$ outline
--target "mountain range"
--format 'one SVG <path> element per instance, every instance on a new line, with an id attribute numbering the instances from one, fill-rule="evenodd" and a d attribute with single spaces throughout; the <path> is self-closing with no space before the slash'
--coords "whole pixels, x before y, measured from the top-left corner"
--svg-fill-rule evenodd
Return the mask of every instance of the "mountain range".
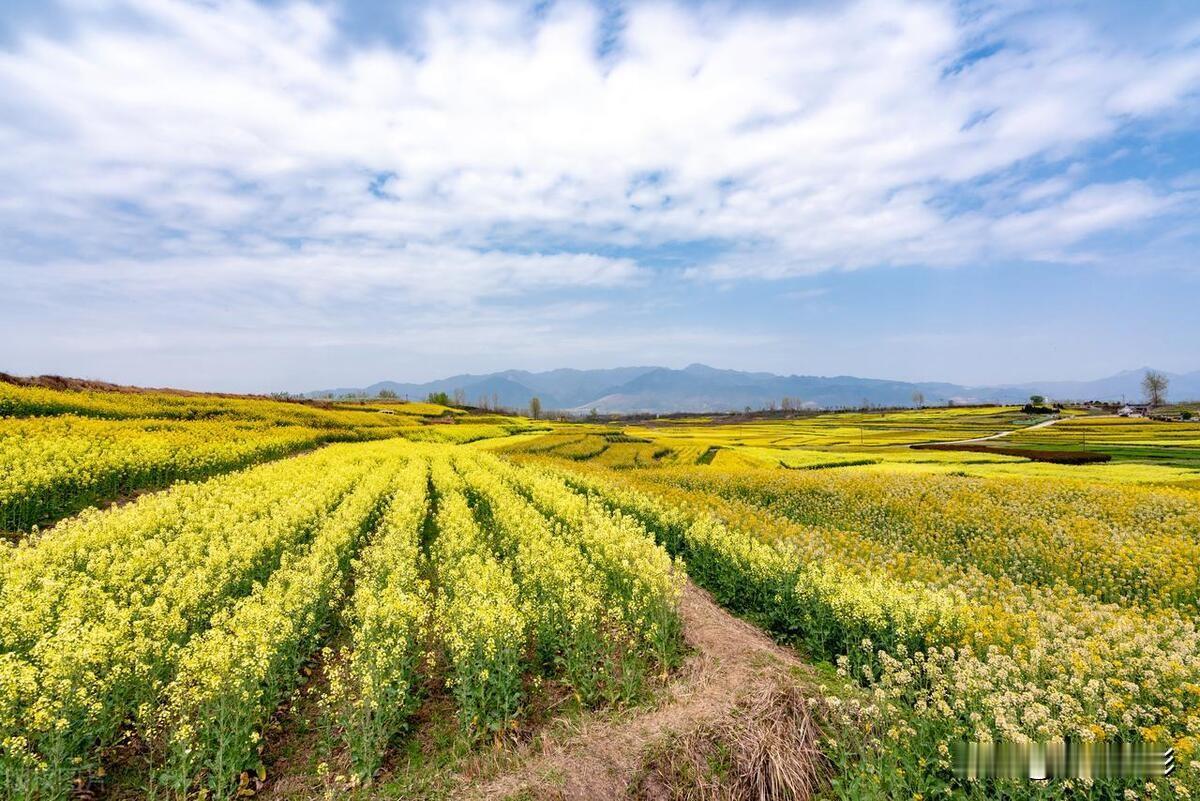
<path id="1" fill-rule="evenodd" d="M 865 405 L 894 407 L 915 405 L 914 394 L 921 394 L 924 405 L 1025 402 L 1031 394 L 1042 394 L 1053 400 L 1139 401 L 1143 395 L 1140 385 L 1146 367 L 1090 381 L 1045 381 L 993 386 L 967 386 L 942 382 L 908 382 L 845 376 L 782 375 L 719 369 L 696 363 L 682 369 L 647 366 L 589 370 L 561 369 L 539 372 L 512 370 L 486 374 L 463 374 L 424 383 L 379 382 L 366 387 L 329 389 L 307 393 L 308 397 L 374 396 L 385 389 L 415 401 L 435 392 L 461 393 L 466 403 L 520 409 L 527 407 L 531 398 L 538 397 L 544 409 L 576 412 L 625 413 L 712 412 L 762 408 L 788 397 L 797 408 L 857 408 Z M 1165 373 L 1169 380 L 1169 400 L 1200 399 L 1200 370 L 1184 374 Z"/>

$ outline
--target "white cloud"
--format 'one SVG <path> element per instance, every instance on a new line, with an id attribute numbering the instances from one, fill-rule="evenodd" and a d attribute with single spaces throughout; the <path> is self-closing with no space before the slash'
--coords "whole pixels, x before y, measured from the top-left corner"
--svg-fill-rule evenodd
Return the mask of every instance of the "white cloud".
<path id="1" fill-rule="evenodd" d="M 413 268 L 403 254 L 415 247 L 450 248 L 470 275 L 479 251 L 567 242 L 578 248 L 716 238 L 763 256 L 708 270 L 730 278 L 901 263 L 968 264 L 992 253 L 995 231 L 1021 226 L 1015 209 L 986 205 L 983 220 L 938 210 L 936 197 L 1045 154 L 1054 157 L 1115 131 L 1127 118 L 1175 110 L 1200 83 L 1200 53 L 1189 39 L 1145 53 L 1120 48 L 1076 18 L 1024 26 L 1008 18 L 967 21 L 946 3 L 870 0 L 836 8 L 724 13 L 645 3 L 629 8 L 619 56 L 603 60 L 593 52 L 599 14 L 587 3 L 558 3 L 539 21 L 512 4 L 473 2 L 433 7 L 424 18 L 418 53 L 342 41 L 331 9 L 303 4 L 266 8 L 241 0 L 109 0 L 102 14 L 86 3 L 74 7 L 73 34 L 58 40 L 28 34 L 0 56 L 0 95 L 7 96 L 0 169 L 9 200 L 0 204 L 0 223 L 21 260 L 46 261 L 46 242 L 63 243 L 82 258 L 206 258 L 218 272 L 243 270 L 251 257 L 296 265 L 299 282 L 310 281 L 304 258 L 284 259 L 255 243 L 307 241 L 333 260 L 355 263 L 399 250 L 395 270 Z M 1044 228 L 1025 256 L 1078 242 L 1080 231 L 1099 230 L 1081 218 L 1080 196 L 1046 191 L 1038 215 L 1074 218 Z M 1144 198 L 1091 216 L 1091 220 L 1136 221 L 1165 207 Z M 567 259 L 537 263 L 589 285 L 597 275 L 591 261 Z M 988 36 L 1008 44 L 989 58 L 961 65 L 962 55 Z M 348 279 L 347 268 L 332 269 L 330 282 Z"/>
<path id="2" fill-rule="evenodd" d="M 0 50 L 0 289 L 20 311 L 7 345 L 12 354 L 170 348 L 327 345 L 390 348 L 418 338 L 426 353 L 479 341 L 515 353 L 641 353 L 637 343 L 659 335 L 664 358 L 761 342 L 681 323 L 641 324 L 616 332 L 575 324 L 608 310 L 609 293 L 646 286 L 685 307 L 690 279 L 726 283 L 893 265 L 963 268 L 1000 260 L 1104 261 L 1096 242 L 1110 232 L 1139 233 L 1173 257 L 1155 261 L 1196 268 L 1174 236 L 1195 236 L 1195 176 L 1117 176 L 1094 149 L 1134 128 L 1195 119 L 1200 76 L 1200 22 L 1148 44 L 1120 40 L 1083 17 L 1000 3 L 970 14 L 947 0 L 876 0 L 770 9 L 634 1 L 624 11 L 617 49 L 596 54 L 600 12 L 584 0 L 546 6 L 462 0 L 411 13 L 406 48 L 345 36 L 334 4 L 256 4 L 247 0 L 65 0 L 71 25 L 54 35 L 16 30 Z M 357 313 L 391 316 L 380 326 L 346 324 Z M 447 315 L 471 318 L 457 335 L 445 334 Z M 821 290 L 795 290 L 790 299 L 812 301 Z"/>
<path id="3" fill-rule="evenodd" d="M 1094 234 L 1121 229 L 1161 212 L 1170 203 L 1166 198 L 1156 195 L 1141 182 L 1131 181 L 1118 184 L 1093 184 L 1072 193 L 1059 203 L 1028 212 L 1012 214 L 997 221 L 992 230 L 998 246 L 1024 252 L 1034 249 L 1059 247 L 1076 243 Z"/>
<path id="4" fill-rule="evenodd" d="M 312 248 L 295 252 L 269 246 L 240 255 L 208 260 L 192 256 L 144 261 L 62 262 L 32 268 L 21 265 L 0 266 L 13 280 L 12 286 L 27 293 L 41 290 L 44 297 L 87 290 L 111 296 L 152 297 L 177 290 L 209 296 L 231 293 L 284 295 L 296 303 L 313 304 L 377 299 L 382 292 L 403 301 L 438 308 L 471 306 L 486 298 L 504 298 L 524 293 L 567 288 L 605 289 L 638 281 L 640 270 L 632 260 L 606 258 L 586 253 L 523 254 L 495 251 L 484 252 L 445 246 L 414 244 L 392 249 L 372 247 L 353 249 Z"/>

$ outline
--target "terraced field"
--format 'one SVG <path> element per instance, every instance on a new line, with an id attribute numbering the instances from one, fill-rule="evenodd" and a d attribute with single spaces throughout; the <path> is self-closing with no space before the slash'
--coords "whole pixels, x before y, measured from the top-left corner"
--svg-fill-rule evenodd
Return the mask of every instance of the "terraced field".
<path id="1" fill-rule="evenodd" d="M 1081 796 L 1188 797 L 1198 778 L 1197 736 L 1200 731 L 1200 634 L 1197 630 L 1200 552 L 1200 499 L 1195 492 L 1033 479 L 1023 481 L 931 476 L 912 477 L 838 471 L 724 470 L 712 465 L 615 472 L 564 462 L 558 475 L 613 508 L 634 516 L 686 563 L 688 574 L 726 607 L 750 619 L 819 664 L 831 666 L 817 702 L 827 710 L 825 753 L 836 767 L 832 794 L 848 798 L 936 797 L 955 791 L 993 798 L 997 787 L 963 787 L 952 782 L 947 744 L 959 739 L 1040 742 L 1058 739 L 1159 742 L 1174 747 L 1183 769 L 1153 792 L 1143 785 L 1080 789 Z M 1062 797 L 1063 786 L 1016 785 L 1004 788 L 1007 797 Z"/>
<path id="2" fill-rule="evenodd" d="M 1200 471 L 1200 422 L 1162 422 L 1146 418 L 1126 418 L 1111 416 L 1081 416 L 1064 421 L 1052 427 L 1033 430 L 1013 436 L 1014 445 L 1061 449 L 1075 451 L 1084 450 L 1109 454 L 1113 460 L 1129 465 L 1137 463 L 1175 467 Z"/>
<path id="3" fill-rule="evenodd" d="M 990 410 L 927 411 L 874 421 L 871 447 L 848 442 L 848 419 L 628 427 L 540 422 L 397 404 L 341 408 L 201 396 L 190 415 L 175 397 L 25 388 L 7 388 L 1 440 L 12 525 L 0 567 L 0 778 L 5 798 L 590 798 L 667 797 L 988 798 L 1186 798 L 1200 790 L 1200 495 L 1186 482 L 1164 487 L 1157 467 L 1131 461 L 1075 468 L 989 455 L 910 450 L 910 442 L 982 434 L 1033 421 Z M 1149 742 L 1176 749 L 1172 776 L 1085 782 L 964 782 L 951 771 L 949 744 L 961 740 Z M 1112 439 L 1186 450 L 1188 434 L 1156 439 L 1160 428 L 1078 419 L 1028 433 L 1042 443 L 1064 425 L 1110 426 Z M 1094 477 L 1105 469 L 1127 471 L 1128 480 Z M 806 437 L 825 438 L 823 447 L 791 445 Z"/>
<path id="4" fill-rule="evenodd" d="M 419 441 L 470 442 L 535 428 L 521 418 L 472 415 L 425 403 L 303 404 L 256 399 L 148 392 L 65 391 L 0 382 L 0 532 L 25 532 L 35 525 L 47 525 L 86 506 L 164 487 L 177 480 L 194 480 L 310 449 L 329 442 L 380 439 L 399 436 Z"/>
<path id="5" fill-rule="evenodd" d="M 1068 409 L 1059 416 L 1025 415 L 1018 407 L 968 407 L 865 413 L 830 413 L 774 419 L 686 418 L 634 425 L 576 426 L 496 447 L 515 453 L 540 453 L 621 468 L 707 464 L 729 469 L 782 468 L 805 470 L 833 469 L 905 475 L 954 474 L 987 477 L 1044 477 L 1107 483 L 1154 484 L 1200 488 L 1200 424 L 1100 416 Z M 1026 449 L 1069 458 L 1082 453 L 1111 459 L 1103 464 L 1057 464 L 1004 453 L 1004 449 Z M 991 437 L 963 451 L 920 449 L 914 446 Z M 621 436 L 634 443 L 613 448 L 611 437 Z"/>

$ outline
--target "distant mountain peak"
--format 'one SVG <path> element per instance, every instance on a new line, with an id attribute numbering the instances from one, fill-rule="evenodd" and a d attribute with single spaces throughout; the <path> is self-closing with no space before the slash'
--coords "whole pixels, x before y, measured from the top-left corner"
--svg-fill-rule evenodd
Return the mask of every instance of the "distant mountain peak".
<path id="1" fill-rule="evenodd" d="M 433 392 L 462 393 L 468 404 L 497 402 L 505 408 L 523 409 L 535 395 L 550 410 L 661 413 L 677 411 L 714 412 L 778 406 L 786 396 L 796 406 L 824 408 L 858 408 L 865 402 L 873 406 L 900 407 L 913 405 L 913 395 L 922 395 L 925 406 L 949 403 L 1024 403 L 1032 393 L 1058 400 L 1133 400 L 1141 398 L 1140 381 L 1147 368 L 1127 370 L 1094 381 L 1041 381 L 1015 385 L 973 387 L 940 382 L 908 382 L 846 376 L 781 375 L 714 368 L 697 362 L 678 370 L 659 366 L 623 367 L 592 370 L 564 368 L 540 372 L 509 370 L 479 375 L 465 374 L 420 384 L 381 382 L 363 390 L 343 389 L 314 392 L 310 396 L 373 394 L 384 388 L 416 400 Z M 1185 374 L 1170 374 L 1169 400 L 1200 399 L 1200 370 Z"/>

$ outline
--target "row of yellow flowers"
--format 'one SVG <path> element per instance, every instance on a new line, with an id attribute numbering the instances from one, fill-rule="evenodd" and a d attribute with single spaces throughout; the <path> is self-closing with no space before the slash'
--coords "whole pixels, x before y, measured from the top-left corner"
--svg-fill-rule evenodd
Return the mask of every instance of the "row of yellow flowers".
<path id="1" fill-rule="evenodd" d="M 707 472 L 670 468 L 644 475 L 647 480 L 748 502 L 798 523 L 822 529 L 846 529 L 893 552 L 902 551 L 917 559 L 951 562 L 1023 584 L 1066 585 L 1104 602 L 1193 609 L 1200 600 L 1200 506 L 1194 492 L 1173 489 L 1089 484 L 1063 480 L 1000 481 L 949 476 L 902 476 L 834 471 L 803 472 L 758 470 Z"/>
<path id="2" fill-rule="evenodd" d="M 239 774 L 259 766 L 262 729 L 280 701 L 300 683 L 304 663 L 328 642 L 326 705 L 359 780 L 372 776 L 413 710 L 428 671 L 443 671 L 465 730 L 475 734 L 503 731 L 520 715 L 525 693 L 547 679 L 564 681 L 584 704 L 619 701 L 641 692 L 649 669 L 665 669 L 678 653 L 681 572 L 638 520 L 578 494 L 562 478 L 537 468 L 517 468 L 491 455 L 450 445 L 393 442 L 335 445 L 302 457 L 174 487 L 117 509 L 91 510 L 6 548 L 0 563 L 0 602 L 12 613 L 0 618 L 0 770 L 5 798 L 63 798 L 74 780 L 102 768 L 108 748 L 131 732 L 145 745 L 153 784 L 169 794 L 230 798 L 239 792 Z"/>
<path id="3" fill-rule="evenodd" d="M 642 526 L 583 499 L 560 480 L 533 470 L 518 469 L 488 454 L 444 445 L 412 445 L 404 447 L 412 462 L 375 539 L 355 565 L 355 592 L 345 612 L 348 645 L 328 654 L 330 686 L 322 701 L 349 753 L 352 785 L 371 779 L 417 702 L 416 680 L 420 671 L 442 665 L 464 734 L 478 736 L 502 732 L 518 720 L 528 692 L 550 678 L 572 687 L 580 703 L 618 702 L 643 691 L 648 668 L 663 668 L 678 649 L 677 604 L 682 576 Z M 586 519 L 566 520 L 559 516 L 580 505 Z M 420 509 L 427 508 L 433 525 L 422 527 Z M 431 496 L 426 500 L 423 484 L 426 468 Z M 529 499 L 537 492 L 545 512 Z"/>
<path id="4" fill-rule="evenodd" d="M 668 554 L 655 544 L 652 536 L 637 519 L 572 491 L 563 478 L 550 470 L 527 467 L 521 472 L 521 488 L 536 508 L 559 522 L 562 532 L 586 554 L 600 574 L 606 596 L 618 600 L 614 605 L 622 625 L 639 645 L 647 648 L 660 665 L 669 665 L 674 658 L 679 633 L 676 609 L 685 577 L 682 567 L 674 564 Z"/>
<path id="5" fill-rule="evenodd" d="M 0 381 L 0 417 L 34 417 L 70 414 L 89 417 L 113 419 L 143 419 L 150 418 L 185 421 L 212 419 L 254 421 L 322 428 L 336 428 L 397 425 L 396 416 L 378 413 L 381 406 L 364 407 L 306 404 L 272 399 L 156 391 L 64 390 L 38 386 L 23 386 Z M 391 409 L 402 414 L 435 415 L 444 412 L 444 408 L 426 404 L 392 404 Z"/>
<path id="6" fill-rule="evenodd" d="M 683 575 L 638 523 L 582 498 L 559 479 L 533 469 L 517 469 L 491 455 L 442 447 L 431 448 L 431 467 L 437 507 L 437 534 L 429 549 L 437 587 L 435 637 L 445 657 L 463 728 L 476 732 L 501 731 L 514 721 L 522 703 L 521 677 L 532 672 L 536 680 L 556 677 L 570 684 L 583 704 L 622 700 L 640 692 L 648 667 L 666 668 L 677 652 L 679 639 L 677 608 Z"/>
<path id="7" fill-rule="evenodd" d="M 636 677 L 651 667 L 665 669 L 675 659 L 679 638 L 677 607 L 684 575 L 639 523 L 580 497 L 559 478 L 533 468 L 518 469 L 492 455 L 457 456 L 455 461 L 499 538 L 498 546 L 507 556 L 526 591 L 522 599 L 535 633 L 535 648 L 543 664 L 564 675 L 584 703 L 616 699 L 640 689 Z"/>
<path id="8" fill-rule="evenodd" d="M 600 576 L 578 547 L 560 535 L 560 529 L 538 511 L 507 482 L 500 477 L 498 460 L 466 454 L 455 454 L 454 462 L 494 548 L 511 567 L 518 587 L 518 601 L 524 619 L 528 622 L 533 668 L 541 674 L 553 676 L 562 672 L 585 700 L 591 700 L 590 688 L 597 686 L 601 679 L 597 672 L 604 621 L 611 601 L 615 609 L 620 600 L 603 596 Z"/>
<path id="9" fill-rule="evenodd" d="M 522 665 L 528 620 L 521 609 L 517 586 L 509 565 L 499 562 L 468 503 L 462 478 L 455 472 L 446 453 L 434 456 L 431 466 L 437 506 L 437 535 L 430 547 L 430 559 L 438 590 L 434 616 L 436 635 L 447 657 L 448 677 L 463 728 L 476 731 L 502 730 L 516 715 L 520 705 Z"/>
<path id="10" fill-rule="evenodd" d="M 34 535 L 0 554 L 0 695 L 0 781 L 13 797 L 61 797 L 73 776 L 92 768 L 95 749 L 115 741 L 132 718 L 154 708 L 191 638 L 209 627 L 214 614 L 252 592 L 275 571 L 285 556 L 301 549 L 344 496 L 386 456 L 387 445 L 337 445 L 301 458 L 265 465 L 196 484 L 182 484 L 129 505 L 104 511 L 90 510 L 44 533 Z"/>
<path id="11" fill-rule="evenodd" d="M 419 700 L 417 686 L 429 638 L 432 588 L 420 572 L 421 533 L 428 511 L 429 461 L 414 454 L 397 478 L 396 489 L 372 542 L 353 563 L 354 591 L 343 613 L 348 642 L 337 653 L 325 652 L 329 686 L 323 702 L 345 745 L 354 776 L 362 780 L 376 773 L 393 738 L 402 730 Z"/>
<path id="12" fill-rule="evenodd" d="M 778 515 L 726 488 L 749 485 L 744 476 L 697 470 L 687 479 L 683 470 L 666 482 L 657 477 L 670 471 L 623 472 L 618 480 L 598 470 L 573 468 L 566 474 L 577 488 L 641 517 L 673 551 L 685 556 L 692 577 L 712 589 L 719 600 L 806 649 L 815 659 L 837 661 L 844 675 L 868 691 L 864 699 L 851 691 L 848 704 L 832 693 L 830 714 L 855 736 L 830 743 L 831 754 L 842 763 L 838 793 L 847 797 L 890 798 L 943 793 L 950 787 L 948 763 L 938 747 L 951 739 L 1047 740 L 1056 738 L 1149 740 L 1175 745 L 1181 768 L 1172 780 L 1124 788 L 1159 798 L 1184 797 L 1200 783 L 1194 751 L 1200 728 L 1200 639 L 1193 610 L 1101 602 L 1066 581 L 1018 581 L 955 559 L 940 560 L 924 555 L 900 533 L 891 543 L 882 539 L 883 528 L 860 535 L 828 526 L 833 513 L 822 512 L 821 525 L 797 525 L 795 509 L 784 506 Z M 1150 504 L 1169 527 L 1191 514 L 1186 497 L 1150 495 Z M 1031 784 L 1014 789 L 1012 797 L 1053 797 L 1060 789 Z M 1152 515 L 1117 507 L 1111 511 L 1118 524 Z M 937 518 L 939 495 L 926 486 L 929 513 Z M 1055 510 L 1054 500 L 1040 497 L 1029 508 Z M 861 525 L 867 510 L 845 524 Z M 994 488 L 1006 498 L 1011 486 Z"/>
<path id="13" fill-rule="evenodd" d="M 165 759 L 159 779 L 167 787 L 182 793 L 201 785 L 219 799 L 234 796 L 241 772 L 254 764 L 262 727 L 285 694 L 301 680 L 301 666 L 317 648 L 334 609 L 338 607 L 351 560 L 361 539 L 372 529 L 382 509 L 397 487 L 397 472 L 402 456 L 392 455 L 376 464 L 321 524 L 306 549 L 286 556 L 268 580 L 240 601 L 217 612 L 207 630 L 190 640 L 180 654 L 176 671 L 153 722 L 159 723 Z"/>
<path id="14" fill-rule="evenodd" d="M 401 436 L 415 442 L 454 444 L 465 444 L 487 439 L 507 437 L 532 428 L 518 419 L 510 423 L 502 425 L 494 423 L 477 423 L 469 422 L 452 425 L 436 425 L 412 427 L 397 432 Z"/>
<path id="15" fill-rule="evenodd" d="M 150 420 L 106 420 L 66 415 L 55 417 L 0 419 L 0 530 L 21 531 L 39 523 L 50 522 L 97 502 L 138 490 L 161 488 L 179 479 L 194 480 L 307 449 L 341 436 L 339 432 L 315 428 L 232 421 L 173 422 Z"/>

